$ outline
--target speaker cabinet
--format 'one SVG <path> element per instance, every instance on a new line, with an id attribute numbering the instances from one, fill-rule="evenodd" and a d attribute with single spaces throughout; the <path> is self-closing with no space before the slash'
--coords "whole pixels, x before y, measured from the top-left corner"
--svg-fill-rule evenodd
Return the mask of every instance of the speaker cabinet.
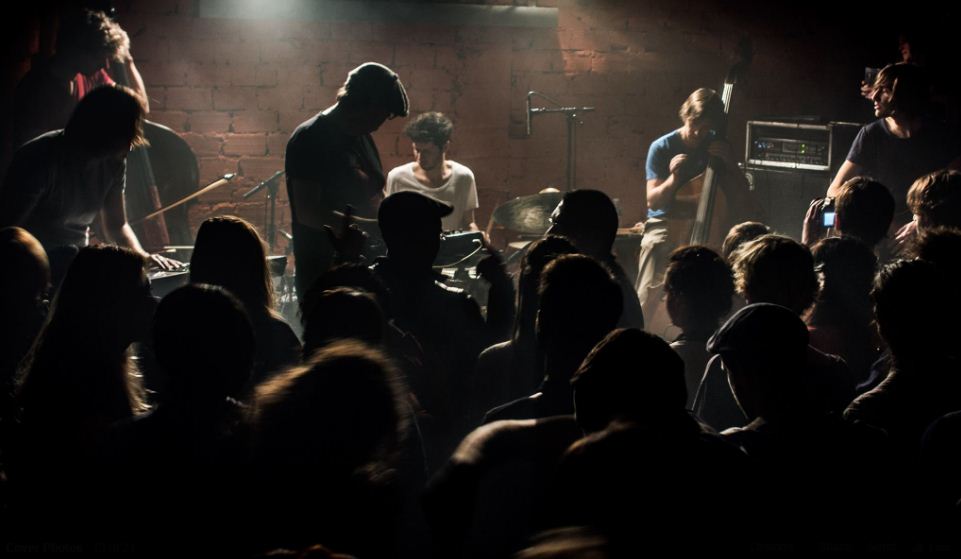
<path id="1" fill-rule="evenodd" d="M 789 236 L 800 241 L 804 217 L 811 200 L 825 195 L 833 175 L 826 172 L 818 173 L 809 171 L 776 169 L 747 166 L 744 170 L 753 191 L 765 213 L 759 219 L 771 227 L 775 232 Z"/>

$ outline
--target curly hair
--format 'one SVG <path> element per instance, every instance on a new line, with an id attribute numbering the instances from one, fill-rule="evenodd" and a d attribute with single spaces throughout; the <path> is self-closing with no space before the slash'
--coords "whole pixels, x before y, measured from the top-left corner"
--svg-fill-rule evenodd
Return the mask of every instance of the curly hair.
<path id="1" fill-rule="evenodd" d="M 734 252 L 744 244 L 761 236 L 772 232 L 770 227 L 760 222 L 752 221 L 748 221 L 736 225 L 731 228 L 723 241 L 721 255 L 728 263 L 732 262 Z"/>
<path id="2" fill-rule="evenodd" d="M 441 112 L 427 112 L 420 115 L 408 123 L 404 129 L 404 134 L 414 142 L 430 142 L 442 149 L 450 139 L 453 129 L 453 124 L 451 120 Z"/>
<path id="3" fill-rule="evenodd" d="M 924 175 L 917 179 L 910 188 L 907 195 L 907 204 L 912 213 L 918 218 L 918 226 L 924 229 L 938 227 L 946 227 L 961 228 L 961 172 L 950 170 L 941 170 Z"/>
<path id="4" fill-rule="evenodd" d="M 799 315 L 811 306 L 819 290 L 819 285 L 810 249 L 788 237 L 769 233 L 743 245 L 735 254 L 733 266 L 737 291 L 750 303 L 772 303 L 781 305 L 790 309 Z"/>
<path id="5" fill-rule="evenodd" d="M 130 44 L 129 35 L 103 11 L 83 10 L 68 15 L 61 19 L 56 41 L 56 46 L 59 51 L 65 52 L 70 51 L 87 53 L 120 62 L 129 57 Z"/>

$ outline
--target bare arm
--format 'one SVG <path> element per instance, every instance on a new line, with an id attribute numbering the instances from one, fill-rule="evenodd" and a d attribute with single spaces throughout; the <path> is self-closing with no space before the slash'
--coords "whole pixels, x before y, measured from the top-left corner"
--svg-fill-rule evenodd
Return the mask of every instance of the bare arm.
<path id="1" fill-rule="evenodd" d="M 149 99 L 146 92 L 144 81 L 135 64 L 132 56 L 128 55 L 124 63 L 129 81 L 129 87 L 135 91 L 142 98 L 144 105 L 145 113 L 149 113 Z"/>
<path id="2" fill-rule="evenodd" d="M 475 221 L 474 210 L 469 210 L 464 212 L 462 217 L 461 224 L 461 228 L 466 231 L 480 231 Z"/>
<path id="3" fill-rule="evenodd" d="M 666 179 L 661 179 L 657 178 L 648 180 L 646 184 L 647 199 L 649 209 L 658 210 L 667 206 L 673 199 L 675 192 L 681 186 L 680 182 L 676 180 L 676 175 L 672 174 Z"/>
<path id="4" fill-rule="evenodd" d="M 677 154 L 671 160 L 669 166 L 669 175 L 665 178 L 659 178 L 649 179 L 646 184 L 648 207 L 654 210 L 660 210 L 671 204 L 674 199 L 677 190 L 687 182 L 694 175 L 684 173 L 688 159 L 687 154 Z M 682 174 L 686 177 L 682 179 Z"/>
<path id="5" fill-rule="evenodd" d="M 156 254 L 151 255 L 143 249 L 135 233 L 127 221 L 123 188 L 114 188 L 107 194 L 101 214 L 105 234 L 116 244 L 131 249 L 149 259 L 151 263 L 163 269 L 169 270 L 179 268 L 183 266 L 181 262 Z"/>
<path id="6" fill-rule="evenodd" d="M 839 169 L 827 192 L 827 196 L 832 197 L 836 197 L 840 192 L 840 187 L 848 180 L 864 173 L 863 167 L 846 159 Z"/>
<path id="7" fill-rule="evenodd" d="M 150 255 L 142 247 L 132 229 L 127 222 L 124 194 L 122 188 L 112 188 L 108 194 L 105 200 L 101 215 L 105 231 L 108 239 L 120 246 L 129 248 L 146 257 Z"/>
<path id="8" fill-rule="evenodd" d="M 306 179 L 298 179 L 288 176 L 287 180 L 291 185 L 292 203 L 296 208 L 296 219 L 299 224 L 318 229 L 322 229 L 324 225 L 335 223 L 333 214 L 325 207 L 323 196 L 323 185 L 318 181 Z"/>

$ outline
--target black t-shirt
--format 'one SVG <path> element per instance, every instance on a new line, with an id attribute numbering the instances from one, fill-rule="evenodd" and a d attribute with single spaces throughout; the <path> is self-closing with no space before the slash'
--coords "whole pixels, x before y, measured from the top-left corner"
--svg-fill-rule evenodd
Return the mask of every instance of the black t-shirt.
<path id="1" fill-rule="evenodd" d="M 299 223 L 294 181 L 298 179 L 321 183 L 321 207 L 315 209 L 320 213 L 330 216 L 327 224 L 335 226 L 332 211 L 343 211 L 348 204 L 354 208 L 356 215 L 376 218 L 376 199 L 384 190 L 385 178 L 377 149 L 370 135 L 352 136 L 345 133 L 333 123 L 328 115 L 319 113 L 297 127 L 287 144 L 285 158 L 288 196 L 291 208 L 294 251 L 296 262 L 298 291 L 303 294 L 315 279 L 332 264 L 333 252 L 325 231 Z M 368 188 L 357 188 L 354 178 L 360 171 L 368 177 Z"/>
<path id="2" fill-rule="evenodd" d="M 941 123 L 931 120 L 924 121 L 919 132 L 909 138 L 899 138 L 892 134 L 883 118 L 863 127 L 856 137 L 847 156 L 848 160 L 864 168 L 866 174 L 888 187 L 896 201 L 896 213 L 906 212 L 906 194 L 914 180 L 923 175 L 943 168 L 961 154 L 961 143 L 957 133 Z"/>
<path id="3" fill-rule="evenodd" d="M 346 204 L 351 204 L 359 216 L 375 217 L 376 208 L 371 205 L 371 197 L 383 192 L 385 177 L 377 149 L 370 135 L 350 136 L 338 128 L 326 114 L 319 113 L 296 128 L 287 144 L 285 158 L 286 173 L 289 178 L 314 181 L 323 183 L 323 210 L 343 210 Z M 369 189 L 346 188 L 343 181 L 358 170 L 369 176 Z M 292 212 L 296 221 L 295 199 L 291 197 Z M 292 188 L 288 180 L 288 192 Z"/>

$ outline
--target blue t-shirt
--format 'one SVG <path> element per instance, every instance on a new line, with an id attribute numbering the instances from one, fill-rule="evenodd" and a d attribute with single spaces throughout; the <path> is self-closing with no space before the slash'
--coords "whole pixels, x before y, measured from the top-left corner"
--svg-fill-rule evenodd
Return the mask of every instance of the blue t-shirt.
<path id="1" fill-rule="evenodd" d="M 708 162 L 706 147 L 710 142 L 711 137 L 702 143 L 703 147 L 692 151 L 682 140 L 679 130 L 674 130 L 651 143 L 646 162 L 646 180 L 660 179 L 665 181 L 670 175 L 670 163 L 674 156 L 681 154 L 687 154 L 691 156 L 690 169 L 695 170 L 691 175 L 691 179 L 705 169 Z M 656 210 L 648 208 L 648 218 L 665 217 L 670 209 L 670 204 L 666 207 Z"/>
<path id="2" fill-rule="evenodd" d="M 856 137 L 846 159 L 864 168 L 866 174 L 888 187 L 895 199 L 897 213 L 907 212 L 906 195 L 913 181 L 923 175 L 943 168 L 961 154 L 961 144 L 957 135 L 946 126 L 935 121 L 924 121 L 918 133 L 909 138 L 899 138 L 891 133 L 884 118 L 863 127 Z"/>

